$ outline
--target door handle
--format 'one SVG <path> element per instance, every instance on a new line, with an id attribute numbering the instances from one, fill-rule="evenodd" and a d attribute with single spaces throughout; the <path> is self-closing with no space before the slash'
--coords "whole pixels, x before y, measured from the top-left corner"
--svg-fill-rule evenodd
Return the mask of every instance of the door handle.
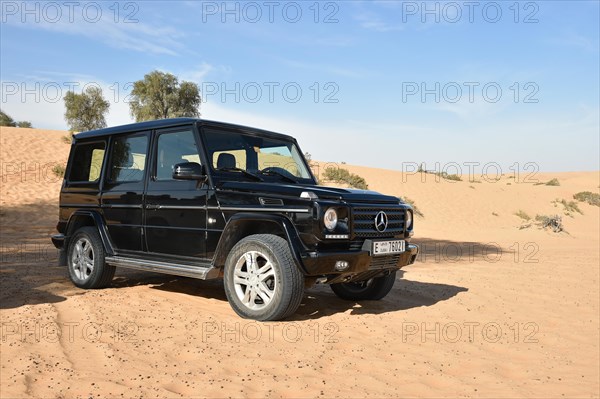
<path id="1" fill-rule="evenodd" d="M 146 204 L 146 209 L 155 210 L 159 209 L 160 207 L 160 205 L 158 205 L 148 204 L 147 206 Z"/>

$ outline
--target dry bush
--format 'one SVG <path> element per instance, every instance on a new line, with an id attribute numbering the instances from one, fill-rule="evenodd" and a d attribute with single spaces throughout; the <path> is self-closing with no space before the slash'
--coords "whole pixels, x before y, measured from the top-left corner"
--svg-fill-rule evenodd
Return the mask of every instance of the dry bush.
<path id="1" fill-rule="evenodd" d="M 346 169 L 331 166 L 325 169 L 323 176 L 325 180 L 341 183 L 346 183 L 352 187 L 365 190 L 368 189 L 368 185 L 363 177 L 351 173 Z"/>
<path id="2" fill-rule="evenodd" d="M 531 217 L 525 212 L 522 210 L 518 210 L 520 211 L 515 212 L 515 215 L 524 220 L 527 221 L 531 220 Z"/>
<path id="3" fill-rule="evenodd" d="M 548 215 L 536 215 L 535 219 L 537 223 L 542 229 L 551 228 L 553 232 L 557 233 L 565 231 L 562 222 L 562 217 L 558 215 L 546 216 Z"/>
<path id="4" fill-rule="evenodd" d="M 422 217 L 424 217 L 424 215 L 418 208 L 413 200 L 407 197 L 403 197 L 405 198 L 400 198 L 400 200 L 412 206 L 415 215 Z"/>
<path id="5" fill-rule="evenodd" d="M 573 217 L 572 216 L 572 214 L 576 212 L 583 215 L 583 213 L 579 208 L 577 202 L 573 201 L 567 201 L 564 199 L 560 200 L 556 200 L 551 202 L 555 205 L 555 207 L 559 204 L 563 205 L 565 215 Z"/>
<path id="6" fill-rule="evenodd" d="M 578 201 L 587 203 L 590 205 L 596 206 L 600 206 L 600 194 L 591 192 L 589 191 L 583 191 L 585 192 L 580 192 L 573 195 L 573 198 Z"/>
<path id="7" fill-rule="evenodd" d="M 57 164 L 52 168 L 52 172 L 58 177 L 63 178 L 65 173 L 65 166 L 63 165 Z"/>

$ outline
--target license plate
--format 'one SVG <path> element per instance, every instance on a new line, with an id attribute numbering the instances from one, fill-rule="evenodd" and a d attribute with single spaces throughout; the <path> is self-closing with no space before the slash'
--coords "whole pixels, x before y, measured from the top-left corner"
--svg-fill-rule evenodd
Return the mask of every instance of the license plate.
<path id="1" fill-rule="evenodd" d="M 374 241 L 372 244 L 372 255 L 380 255 L 395 254 L 405 252 L 405 240 L 391 240 L 389 241 Z"/>

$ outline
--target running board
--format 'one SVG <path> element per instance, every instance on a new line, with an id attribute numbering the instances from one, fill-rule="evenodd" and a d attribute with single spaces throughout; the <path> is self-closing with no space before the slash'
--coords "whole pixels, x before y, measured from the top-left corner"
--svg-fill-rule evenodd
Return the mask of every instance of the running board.
<path id="1" fill-rule="evenodd" d="M 105 260 L 107 264 L 118 267 L 169 274 L 206 280 L 219 278 L 220 270 L 211 266 L 210 264 L 194 266 L 190 265 L 139 259 L 119 256 L 107 256 Z"/>

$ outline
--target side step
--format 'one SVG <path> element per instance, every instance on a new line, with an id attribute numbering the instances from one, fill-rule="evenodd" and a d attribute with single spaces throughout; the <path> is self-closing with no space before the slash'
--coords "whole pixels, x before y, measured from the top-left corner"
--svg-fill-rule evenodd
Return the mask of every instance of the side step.
<path id="1" fill-rule="evenodd" d="M 195 278 L 205 280 L 219 278 L 220 273 L 219 269 L 213 267 L 209 264 L 195 266 L 182 264 L 139 259 L 120 256 L 107 256 L 105 259 L 106 263 L 113 266 L 139 270 L 156 272 L 166 274 Z"/>

